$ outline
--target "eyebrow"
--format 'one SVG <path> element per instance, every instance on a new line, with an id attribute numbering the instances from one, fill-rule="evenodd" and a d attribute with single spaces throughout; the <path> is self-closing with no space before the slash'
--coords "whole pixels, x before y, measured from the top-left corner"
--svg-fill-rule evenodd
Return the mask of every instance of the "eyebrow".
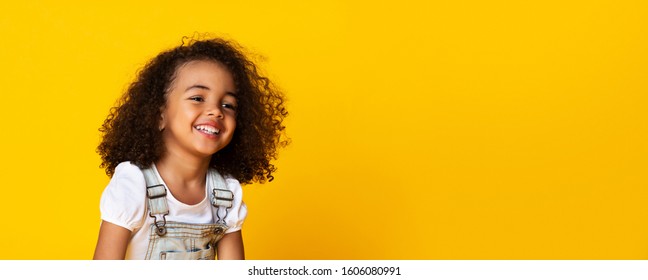
<path id="1" fill-rule="evenodd" d="M 196 84 L 191 86 L 190 86 L 184 91 L 186 92 L 192 89 L 197 88 L 197 89 L 210 90 L 210 88 L 206 86 L 200 84 Z M 236 92 L 231 92 L 227 91 L 226 94 L 231 96 L 237 98 L 237 96 Z"/>
<path id="2" fill-rule="evenodd" d="M 190 90 L 194 88 L 202 89 L 207 90 L 211 89 L 210 88 L 206 86 L 198 84 L 194 85 L 193 85 L 189 87 L 185 90 L 185 92 Z"/>

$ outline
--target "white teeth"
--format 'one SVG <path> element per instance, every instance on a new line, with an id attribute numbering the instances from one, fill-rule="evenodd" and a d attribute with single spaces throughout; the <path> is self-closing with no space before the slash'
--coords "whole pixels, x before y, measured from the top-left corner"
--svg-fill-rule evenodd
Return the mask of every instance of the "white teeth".
<path id="1" fill-rule="evenodd" d="M 210 134 L 214 134 L 214 135 L 219 133 L 220 131 L 220 130 L 215 128 L 211 126 L 198 125 L 198 126 L 194 127 L 197 129 L 205 132 Z"/>

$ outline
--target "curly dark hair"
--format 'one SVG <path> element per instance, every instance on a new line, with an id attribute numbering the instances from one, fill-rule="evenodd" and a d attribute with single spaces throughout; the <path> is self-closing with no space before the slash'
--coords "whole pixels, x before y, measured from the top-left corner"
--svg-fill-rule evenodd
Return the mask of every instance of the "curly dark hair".
<path id="1" fill-rule="evenodd" d="M 110 113 L 99 130 L 103 135 L 103 139 L 97 149 L 102 159 L 101 167 L 105 169 L 106 174 L 112 177 L 118 164 L 127 160 L 142 168 L 146 168 L 161 158 L 165 151 L 159 124 L 161 114 L 166 104 L 166 94 L 175 77 L 178 68 L 188 62 L 199 60 L 214 61 L 224 66 L 232 75 L 237 91 L 238 108 L 236 118 L 237 125 L 230 143 L 211 157 L 210 165 L 224 175 L 230 175 L 244 184 L 255 182 L 263 183 L 275 179 L 272 175 L 276 168 L 270 161 L 277 158 L 277 148 L 286 146 L 289 141 L 285 135 L 285 127 L 282 123 L 288 113 L 284 105 L 284 96 L 271 82 L 267 77 L 261 75 L 252 61 L 248 59 L 239 45 L 233 42 L 218 38 L 210 39 L 191 39 L 176 48 L 163 52 L 146 64 Z"/>

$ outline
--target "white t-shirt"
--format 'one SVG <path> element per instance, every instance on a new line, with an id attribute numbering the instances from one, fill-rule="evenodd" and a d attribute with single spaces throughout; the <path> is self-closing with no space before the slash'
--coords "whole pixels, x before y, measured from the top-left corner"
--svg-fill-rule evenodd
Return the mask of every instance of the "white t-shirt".
<path id="1" fill-rule="evenodd" d="M 102 195 L 100 203 L 101 216 L 102 220 L 125 228 L 132 232 L 126 254 L 126 259 L 144 259 L 148 246 L 150 227 L 154 220 L 148 214 L 148 209 L 146 199 L 146 185 L 143 172 L 137 167 L 129 162 L 122 162 L 116 168 L 112 178 Z M 205 199 L 196 205 L 187 205 L 174 198 L 167 186 L 167 201 L 169 208 L 169 213 L 166 217 L 167 221 L 202 224 L 215 223 L 212 211 L 212 205 L 210 201 L 208 192 L 212 187 L 212 181 L 210 176 L 216 176 L 211 169 L 206 178 Z M 242 189 L 240 184 L 236 179 L 225 177 L 225 185 L 234 195 L 233 205 L 224 221 L 228 227 L 227 233 L 239 231 L 247 215 L 247 209 L 245 204 L 242 200 Z M 155 167 L 154 171 L 160 182 L 166 186 Z"/>

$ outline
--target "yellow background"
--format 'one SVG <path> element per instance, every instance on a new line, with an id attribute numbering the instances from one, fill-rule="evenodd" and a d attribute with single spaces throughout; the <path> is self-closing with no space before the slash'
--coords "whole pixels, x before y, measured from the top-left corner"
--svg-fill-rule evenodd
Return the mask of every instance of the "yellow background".
<path id="1" fill-rule="evenodd" d="M 179 44 L 182 36 L 209 31 L 235 40 L 266 59 L 261 65 L 287 95 L 290 118 L 286 121 L 292 144 L 281 152 L 275 182 L 243 187 L 250 214 L 243 229 L 248 259 L 648 259 L 648 97 L 648 8 L 645 1 L 356 1 L 318 1 L 147 1 L 73 2 L 3 1 L 0 5 L 0 156 L 0 259 L 91 259 L 100 222 L 99 197 L 108 181 L 95 150 L 101 138 L 98 130 L 108 111 L 146 61 L 159 52 Z"/>

